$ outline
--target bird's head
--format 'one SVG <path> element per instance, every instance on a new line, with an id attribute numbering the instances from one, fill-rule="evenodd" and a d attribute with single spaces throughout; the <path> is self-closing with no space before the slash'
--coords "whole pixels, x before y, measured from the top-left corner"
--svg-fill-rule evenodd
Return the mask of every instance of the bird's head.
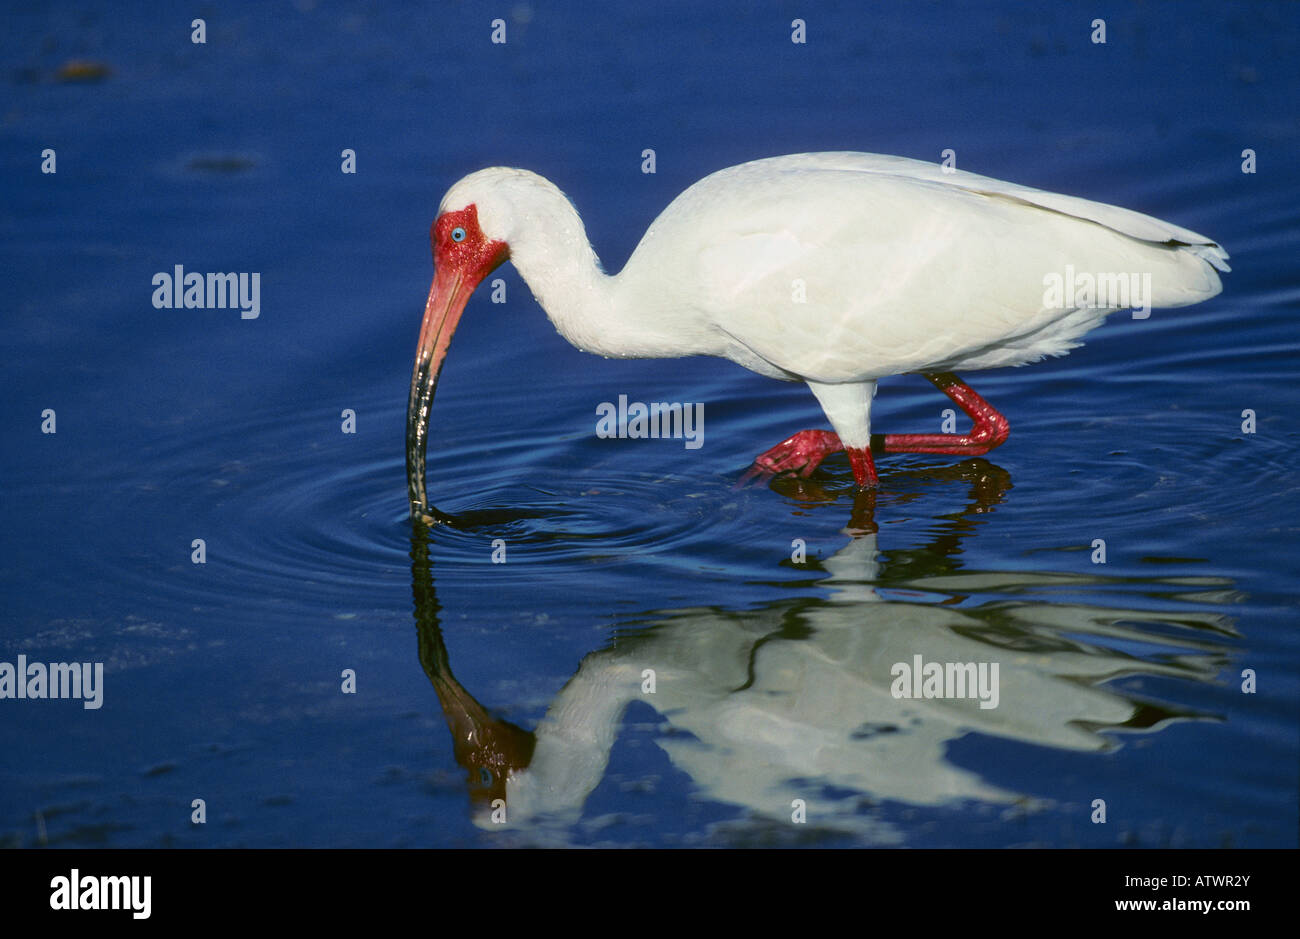
<path id="1" fill-rule="evenodd" d="M 551 249 L 555 244 L 585 246 L 592 268 L 597 262 L 590 248 L 579 216 L 562 192 L 552 183 L 537 174 L 521 169 L 493 167 L 470 174 L 452 186 L 444 197 L 430 232 L 435 272 L 423 319 L 408 404 L 407 441 L 408 492 L 413 516 L 428 521 L 431 510 L 426 499 L 424 475 L 429 415 L 436 385 L 452 336 L 471 293 L 492 271 L 511 257 L 525 276 L 553 267 Z"/>
<path id="2" fill-rule="evenodd" d="M 429 415 L 438 379 L 452 336 L 472 292 L 488 275 L 510 257 L 509 247 L 504 237 L 496 237 L 502 217 L 500 200 L 475 180 L 476 174 L 461 181 L 448 192 L 429 231 L 435 271 L 421 326 L 409 398 L 406 442 L 408 493 L 414 515 L 427 509 L 424 475 Z"/>

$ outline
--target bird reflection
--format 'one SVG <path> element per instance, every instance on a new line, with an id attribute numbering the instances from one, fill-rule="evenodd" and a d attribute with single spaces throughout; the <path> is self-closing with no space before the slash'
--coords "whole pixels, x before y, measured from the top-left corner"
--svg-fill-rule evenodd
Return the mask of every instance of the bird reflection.
<path id="1" fill-rule="evenodd" d="M 746 809 L 751 819 L 787 819 L 794 800 L 804 800 L 811 821 L 876 844 L 902 839 L 870 808 L 883 800 L 928 807 L 968 800 L 1007 804 L 1024 797 L 948 759 L 950 743 L 972 732 L 1061 749 L 1098 753 L 1118 746 L 1115 731 L 1151 731 L 1174 721 L 1214 717 L 1141 699 L 1112 682 L 1129 675 L 1166 676 L 1208 683 L 1229 660 L 1224 638 L 1235 634 L 1224 616 L 1185 606 L 1193 588 L 1211 589 L 1206 579 L 1163 578 L 1167 596 L 1143 579 L 1141 609 L 1066 602 L 1049 592 L 1062 586 L 1123 588 L 1125 580 L 1091 575 L 962 570 L 957 555 L 1011 488 L 1007 472 L 980 459 L 951 467 L 916 469 L 918 475 L 967 487 L 970 499 L 960 511 L 936 517 L 927 544 L 888 551 L 878 548 L 873 492 L 856 492 L 844 544 L 827 558 L 784 563 L 815 575 L 786 585 L 795 594 L 754 609 L 693 608 L 645 614 L 622 626 L 610 644 L 586 655 L 532 734 L 492 716 L 453 677 L 438 624 L 426 530 L 414 527 L 412 558 L 420 657 L 453 734 L 455 759 L 467 772 L 476 823 L 490 825 L 485 807 L 501 799 L 509 826 L 563 831 L 580 819 L 587 798 L 602 780 L 627 707 L 637 701 L 656 709 L 666 726 L 654 741 L 692 781 L 698 796 Z M 968 697 L 898 697 L 893 669 L 918 657 L 929 663 L 998 663 L 1001 687 L 996 707 L 984 708 Z M 833 502 L 838 496 L 805 479 L 772 484 L 801 502 Z"/>
<path id="2" fill-rule="evenodd" d="M 959 482 L 968 486 L 970 501 L 956 514 L 939 516 L 949 522 L 943 539 L 930 544 L 931 553 L 949 554 L 960 539 L 974 531 L 979 521 L 976 517 L 989 512 L 1004 500 L 1006 492 L 1012 488 L 1010 475 L 1005 469 L 982 458 L 974 458 L 951 465 L 898 468 L 891 471 L 889 477 L 892 487 L 913 479 L 930 484 L 924 490 L 911 492 L 900 491 L 890 492 L 894 504 L 903 504 L 923 497 L 932 491 L 932 484 Z M 846 494 L 851 498 L 851 513 L 845 532 L 850 535 L 871 534 L 879 530 L 875 518 L 878 490 L 854 487 L 846 493 L 843 487 L 831 487 L 815 476 L 786 475 L 774 477 L 768 484 L 772 490 L 790 499 L 811 504 L 833 504 Z"/>
<path id="3" fill-rule="evenodd" d="M 510 773 L 528 767 L 536 741 L 532 734 L 507 721 L 495 719 L 461 685 L 453 675 L 439 624 L 440 607 L 434 589 L 427 534 L 422 523 L 414 520 L 411 553 L 419 657 L 422 667 L 434 688 L 452 736 L 455 760 L 467 773 L 467 783 L 472 803 L 477 807 L 490 807 L 493 801 L 506 798 L 506 778 Z"/>

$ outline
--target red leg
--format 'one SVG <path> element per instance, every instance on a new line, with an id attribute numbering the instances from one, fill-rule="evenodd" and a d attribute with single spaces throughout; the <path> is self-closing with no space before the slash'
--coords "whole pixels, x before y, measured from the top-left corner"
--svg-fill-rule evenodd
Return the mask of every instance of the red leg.
<path id="1" fill-rule="evenodd" d="M 916 452 L 971 456 L 983 455 L 1003 443 L 1009 437 L 1009 424 L 1006 418 L 982 397 L 952 373 L 927 373 L 926 377 L 972 418 L 973 425 L 969 434 L 903 434 L 871 435 L 871 449 L 850 448 L 847 452 L 856 482 L 861 487 L 875 487 L 878 481 L 871 450 L 883 452 Z M 823 430 L 806 430 L 793 435 L 757 457 L 740 481 L 742 485 L 757 476 L 771 476 L 794 471 L 802 477 L 808 477 L 827 456 L 844 448 L 836 433 Z"/>
<path id="2" fill-rule="evenodd" d="M 834 432 L 823 430 L 803 430 L 756 457 L 753 464 L 740 480 L 742 485 L 757 476 L 770 476 L 792 471 L 803 477 L 808 477 L 827 456 L 844 448 L 838 436 Z M 870 450 L 854 448 L 847 450 L 856 481 L 861 487 L 876 486 L 878 481 Z"/>
<path id="3" fill-rule="evenodd" d="M 1006 418 L 982 397 L 952 373 L 936 373 L 924 375 L 973 419 L 972 430 L 967 435 L 944 434 L 899 434 L 873 435 L 872 446 L 884 452 L 921 452 L 972 456 L 985 454 L 1005 441 L 1009 434 L 1009 424 Z"/>
<path id="4" fill-rule="evenodd" d="M 869 448 L 848 448 L 846 452 L 849 459 L 856 483 L 861 488 L 869 488 L 878 486 L 878 478 L 874 464 L 874 460 Z"/>

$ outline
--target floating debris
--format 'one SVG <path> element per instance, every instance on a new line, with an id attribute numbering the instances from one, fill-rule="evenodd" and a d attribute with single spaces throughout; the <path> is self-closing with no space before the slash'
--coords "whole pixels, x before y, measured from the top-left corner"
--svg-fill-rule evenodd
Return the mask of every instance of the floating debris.
<path id="1" fill-rule="evenodd" d="M 61 65 L 56 73 L 56 80 L 69 83 L 77 82 L 84 83 L 92 83 L 102 81 L 111 75 L 112 70 L 106 63 L 90 60 L 69 60 Z"/>

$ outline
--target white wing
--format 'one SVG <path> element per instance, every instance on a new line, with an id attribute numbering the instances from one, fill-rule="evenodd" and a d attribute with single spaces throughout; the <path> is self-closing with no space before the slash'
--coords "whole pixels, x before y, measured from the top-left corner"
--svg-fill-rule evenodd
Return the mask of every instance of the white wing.
<path id="1" fill-rule="evenodd" d="M 754 161 L 708 176 L 679 196 L 651 226 L 621 276 L 657 292 L 661 315 L 711 323 L 730 358 L 762 371 L 829 383 L 863 381 L 903 372 L 1013 365 L 1066 351 L 1115 308 L 1048 302 L 1049 277 L 1076 274 L 1137 276 L 1148 275 L 1151 306 L 1178 306 L 1201 301 L 1222 290 L 1216 270 L 1228 270 L 1222 248 L 1194 232 L 1126 209 L 1020 186 L 904 158 L 858 153 L 821 153 Z"/>

